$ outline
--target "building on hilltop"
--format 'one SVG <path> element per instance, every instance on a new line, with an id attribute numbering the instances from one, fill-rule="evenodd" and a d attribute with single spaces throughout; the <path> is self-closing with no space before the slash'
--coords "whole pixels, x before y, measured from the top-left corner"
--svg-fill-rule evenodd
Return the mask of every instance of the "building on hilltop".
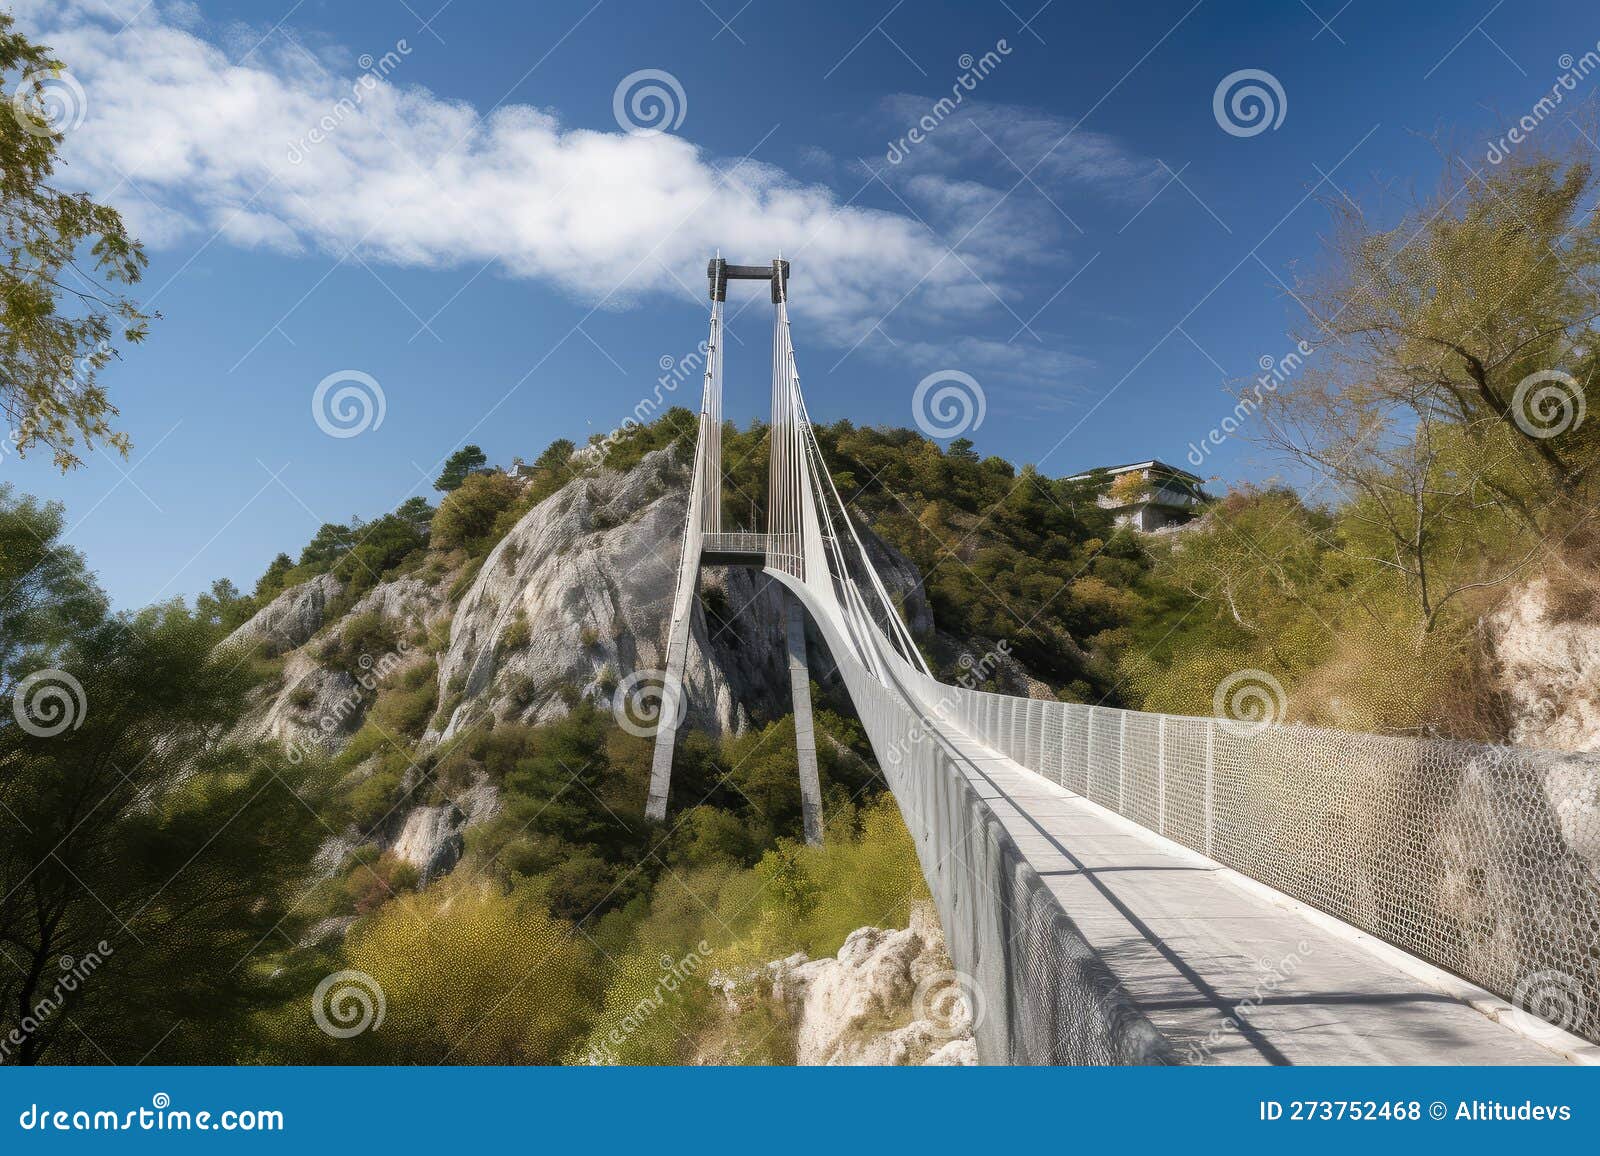
<path id="1" fill-rule="evenodd" d="M 1087 471 L 1065 479 L 1072 482 L 1100 482 L 1105 488 L 1095 496 L 1099 506 L 1113 511 L 1117 524 L 1128 525 L 1141 532 L 1154 532 L 1185 524 L 1196 516 L 1201 505 L 1210 499 L 1197 475 L 1153 459 Z"/>

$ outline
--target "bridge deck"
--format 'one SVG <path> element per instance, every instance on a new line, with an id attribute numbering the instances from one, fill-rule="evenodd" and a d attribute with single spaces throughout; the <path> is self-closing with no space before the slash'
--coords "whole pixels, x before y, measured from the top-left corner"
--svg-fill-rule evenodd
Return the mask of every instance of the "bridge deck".
<path id="1" fill-rule="evenodd" d="M 1167 1035 L 1188 1062 L 1238 1064 L 1557 1064 L 1561 1056 L 1509 1030 L 1297 912 L 1244 889 L 1208 860 L 1123 820 L 1019 766 L 980 742 L 950 728 L 943 735 L 979 768 L 969 777 L 1068 912 L 1154 1024 Z"/>

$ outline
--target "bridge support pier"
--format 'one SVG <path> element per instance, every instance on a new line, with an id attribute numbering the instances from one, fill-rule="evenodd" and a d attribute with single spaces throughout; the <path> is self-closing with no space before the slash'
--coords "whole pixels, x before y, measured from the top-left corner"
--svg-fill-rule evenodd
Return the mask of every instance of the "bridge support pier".
<path id="1" fill-rule="evenodd" d="M 691 618 L 701 559 L 701 544 L 697 535 L 686 535 L 681 556 L 668 639 L 661 705 L 653 752 L 651 775 L 646 806 L 647 819 L 662 821 L 666 816 L 676 733 L 685 712 L 685 689 L 683 683 L 690 632 Z"/>
<path id="2" fill-rule="evenodd" d="M 805 842 L 811 845 L 821 845 L 823 838 L 823 817 L 806 648 L 803 606 L 793 594 L 785 590 L 783 596 L 786 606 L 786 644 L 796 736 L 796 746 Z"/>

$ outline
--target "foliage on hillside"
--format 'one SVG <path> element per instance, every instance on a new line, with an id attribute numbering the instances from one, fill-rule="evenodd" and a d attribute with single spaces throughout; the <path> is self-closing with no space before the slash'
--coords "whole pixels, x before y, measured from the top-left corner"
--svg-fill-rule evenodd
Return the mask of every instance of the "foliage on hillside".
<path id="1" fill-rule="evenodd" d="M 1287 690 L 1285 717 L 1357 728 L 1504 741 L 1508 714 L 1479 622 L 1512 585 L 1538 574 L 1553 582 L 1574 614 L 1597 603 L 1600 422 L 1588 411 L 1600 362 L 1600 218 L 1592 207 L 1600 187 L 1587 149 L 1564 153 L 1525 151 L 1484 173 L 1449 158 L 1440 188 L 1387 224 L 1374 224 L 1341 197 L 1329 204 L 1337 225 L 1323 268 L 1295 287 L 1308 312 L 1305 370 L 1269 391 L 1241 390 L 1259 402 L 1256 433 L 1312 480 L 1302 496 L 1284 488 L 1242 489 L 1211 510 L 1200 526 L 1160 549 L 1120 671 L 1130 699 L 1153 708 L 1206 714 L 1212 691 L 1227 673 L 1252 667 L 1272 674 Z"/>

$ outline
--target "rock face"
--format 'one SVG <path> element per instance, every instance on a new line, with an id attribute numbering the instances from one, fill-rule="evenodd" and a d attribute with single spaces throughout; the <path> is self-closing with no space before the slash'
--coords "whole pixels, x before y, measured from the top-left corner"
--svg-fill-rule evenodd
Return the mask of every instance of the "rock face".
<path id="1" fill-rule="evenodd" d="M 1548 581 L 1540 577 L 1515 590 L 1488 620 L 1490 638 L 1499 667 L 1502 687 L 1514 708 L 1514 723 L 1509 737 L 1513 743 L 1571 751 L 1600 751 L 1600 622 L 1556 619 Z"/>
<path id="2" fill-rule="evenodd" d="M 452 802 L 434 806 L 420 806 L 410 811 L 392 849 L 397 858 L 418 868 L 420 881 L 423 885 L 453 868 L 464 850 L 464 840 L 459 830 L 464 816 Z"/>
<path id="3" fill-rule="evenodd" d="M 429 660 L 449 619 L 449 644 L 437 655 L 440 714 L 420 745 L 438 745 L 481 723 L 549 721 L 565 714 L 580 697 L 609 705 L 615 687 L 638 671 L 658 671 L 665 664 L 665 636 L 676 577 L 687 498 L 688 461 L 671 449 L 652 452 L 627 472 L 603 471 L 576 479 L 532 509 L 492 551 L 454 608 L 448 595 L 459 573 L 444 574 L 431 583 L 412 575 L 383 581 L 337 615 L 344 585 L 330 573 L 289 589 L 235 631 L 222 645 L 283 659 L 282 678 L 259 697 L 235 729 L 235 737 L 276 739 L 293 749 L 336 754 L 362 728 L 378 684 L 358 669 L 336 669 L 324 652 L 345 637 L 353 620 L 373 613 L 382 618 L 404 653 L 370 658 L 388 678 Z M 790 710 L 781 587 L 747 568 L 709 568 L 702 573 L 686 669 L 687 725 L 717 734 L 742 731 L 754 718 L 781 716 Z M 499 803 L 492 786 L 480 782 L 454 799 L 396 813 L 372 841 L 416 867 L 425 882 L 451 871 L 463 852 L 465 828 L 490 816 Z M 916 567 L 864 529 L 862 542 L 915 631 L 933 629 Z M 329 838 L 322 872 L 330 873 L 361 840 L 356 832 Z M 830 667 L 821 637 L 808 631 L 814 677 L 826 682 Z"/>
<path id="4" fill-rule="evenodd" d="M 439 661 L 440 701 L 452 708 L 447 724 L 431 739 L 442 740 L 486 719 L 545 722 L 566 713 L 574 696 L 609 703 L 616 685 L 638 671 L 661 671 L 685 514 L 687 465 L 672 449 L 653 452 L 627 473 L 604 472 L 576 480 L 529 512 L 490 555 L 454 614 L 448 650 Z M 689 725 L 714 733 L 739 732 L 753 715 L 773 717 L 788 711 L 781 588 L 751 568 L 715 568 L 703 572 L 685 674 Z M 931 622 L 914 567 L 873 538 L 868 548 L 881 563 L 887 588 L 900 595 L 915 629 Z M 820 640 L 812 635 L 814 653 L 823 653 Z"/>
<path id="5" fill-rule="evenodd" d="M 972 1036 L 974 989 L 953 971 L 931 903 L 914 907 L 909 928 L 900 931 L 865 926 L 851 933 L 835 957 L 809 961 L 803 953 L 768 964 L 772 998 L 783 1004 L 794 1027 L 796 1062 L 803 1065 L 972 1065 L 978 1061 Z M 724 979 L 719 982 L 730 1001 L 737 1001 L 738 982 Z"/>
<path id="6" fill-rule="evenodd" d="M 285 591 L 224 640 L 223 647 L 238 649 L 257 647 L 266 657 L 283 656 L 283 675 L 276 689 L 260 698 L 234 731 L 237 737 L 277 739 L 292 749 L 336 753 L 358 731 L 375 696 L 375 686 L 364 685 L 348 672 L 327 667 L 320 658 L 321 647 L 342 637 L 352 619 L 374 613 L 384 619 L 405 649 L 404 654 L 370 656 L 373 666 L 390 676 L 415 663 L 426 661 L 423 647 L 411 641 L 438 624 L 447 612 L 444 583 L 434 586 L 414 577 L 397 578 L 377 585 L 334 622 L 327 622 L 327 610 L 343 591 L 343 585 L 329 573 Z"/>
<path id="7" fill-rule="evenodd" d="M 416 807 L 406 814 L 397 837 L 390 848 L 396 857 L 418 869 L 420 883 L 424 885 L 449 872 L 460 859 L 465 848 L 465 830 L 491 817 L 500 809 L 497 789 L 486 781 L 480 780 L 457 799 L 437 805 Z"/>
<path id="8" fill-rule="evenodd" d="M 231 634 L 223 645 L 246 647 L 259 644 L 266 655 L 275 656 L 304 645 L 323 625 L 327 606 L 343 591 L 342 583 L 331 574 L 326 574 L 285 591 Z"/>

